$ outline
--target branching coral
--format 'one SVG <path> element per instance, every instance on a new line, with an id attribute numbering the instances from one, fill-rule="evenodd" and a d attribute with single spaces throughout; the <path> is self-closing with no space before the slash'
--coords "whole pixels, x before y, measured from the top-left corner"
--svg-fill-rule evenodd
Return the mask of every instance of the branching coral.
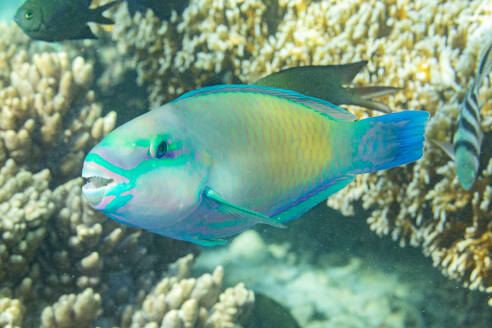
<path id="1" fill-rule="evenodd" d="M 92 289 L 88 288 L 78 295 L 72 294 L 61 296 L 58 301 L 51 306 L 45 308 L 42 313 L 41 318 L 41 327 L 46 328 L 62 328 L 77 327 L 81 328 L 86 327 L 90 327 L 93 322 L 98 316 L 102 314 L 101 301 L 101 296 L 93 291 Z"/>
<path id="2" fill-rule="evenodd" d="M 89 89 L 92 79 L 92 65 L 85 62 L 81 56 L 71 60 L 65 52 L 29 52 L 20 46 L 11 45 L 4 53 L 5 58 L 0 59 L 3 77 L 2 82 L 4 86 L 0 90 L 0 160 L 11 158 L 31 169 L 37 170 L 47 163 L 57 176 L 73 176 L 82 163 L 85 152 L 114 127 L 116 116 L 114 111 L 101 118 L 102 108 L 94 99 L 94 92 Z M 42 161 L 47 154 L 56 159 L 51 161 Z"/>
<path id="3" fill-rule="evenodd" d="M 392 108 L 426 109 L 433 115 L 428 128 L 428 137 L 443 141 L 451 141 L 461 99 L 475 73 L 482 45 L 490 38 L 492 3 L 488 1 L 365 1 L 355 0 L 345 1 L 325 0 L 321 1 L 253 0 L 222 1 L 218 0 L 192 0 L 182 15 L 173 15 L 170 21 L 161 21 L 150 12 L 130 18 L 123 7 L 113 15 L 117 23 L 113 35 L 120 48 L 133 55 L 140 83 L 148 82 L 153 106 L 157 106 L 183 92 L 200 86 L 218 74 L 226 83 L 228 74 L 247 82 L 289 66 L 345 63 L 365 59 L 370 60 L 367 70 L 357 76 L 353 83 L 367 85 L 391 85 L 405 89 L 387 100 Z M 464 191 L 455 179 L 453 163 L 443 152 L 428 145 L 422 159 L 415 164 L 359 177 L 348 187 L 330 198 L 328 204 L 348 214 L 354 211 L 353 203 L 361 200 L 364 207 L 373 211 L 367 222 L 377 234 L 389 234 L 402 245 L 422 246 L 424 251 L 445 274 L 463 281 L 466 286 L 492 292 L 492 271 L 490 263 L 492 240 L 491 180 L 490 137 L 487 133 L 482 146 L 482 168 L 473 190 Z M 491 131 L 492 106 L 490 100 L 482 108 L 483 121 L 482 130 Z M 480 89 L 481 101 L 491 99 L 492 91 L 489 83 Z M 358 108 L 350 108 L 359 118 L 369 115 Z"/>
<path id="4" fill-rule="evenodd" d="M 55 210 L 55 205 L 51 199 L 51 192 L 48 188 L 50 174 L 48 170 L 44 170 L 34 175 L 27 171 L 18 168 L 13 160 L 9 159 L 0 170 L 0 212 L 0 280 L 16 280 L 24 275 L 29 271 L 29 267 L 47 232 L 45 225 Z"/>
<path id="5" fill-rule="evenodd" d="M 12 299 L 4 297 L 0 297 L 0 327 L 13 328 L 18 328 L 22 327 L 23 318 L 25 313 L 25 309 L 20 300 L 16 299 Z"/>
<path id="6" fill-rule="evenodd" d="M 133 313 L 130 320 L 131 308 L 128 309 L 124 316 L 123 327 L 137 328 L 142 327 L 159 327 L 173 328 L 188 327 L 219 328 L 232 327 L 240 318 L 245 316 L 252 309 L 254 302 L 254 294 L 241 284 L 239 284 L 220 293 L 224 274 L 222 267 L 217 267 L 212 274 L 205 274 L 198 278 L 188 278 L 193 262 L 193 256 L 189 255 L 177 261 L 173 271 L 172 265 L 170 271 L 153 289 L 145 298 L 140 309 Z"/>

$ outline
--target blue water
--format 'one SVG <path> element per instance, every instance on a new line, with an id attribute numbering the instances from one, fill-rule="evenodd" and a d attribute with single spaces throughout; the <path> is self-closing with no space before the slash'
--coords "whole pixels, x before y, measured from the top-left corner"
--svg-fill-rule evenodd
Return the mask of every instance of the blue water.
<path id="1" fill-rule="evenodd" d="M 0 1 L 0 20 L 8 21 L 12 21 L 16 10 L 23 2 L 22 0 L 4 0 Z"/>

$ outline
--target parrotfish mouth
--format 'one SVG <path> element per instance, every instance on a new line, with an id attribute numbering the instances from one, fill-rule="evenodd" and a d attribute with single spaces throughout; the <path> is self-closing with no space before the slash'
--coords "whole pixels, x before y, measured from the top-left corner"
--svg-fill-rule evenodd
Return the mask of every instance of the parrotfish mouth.
<path id="1" fill-rule="evenodd" d="M 84 188 L 88 189 L 92 189 L 103 188 L 115 182 L 112 178 L 107 178 L 99 176 L 91 176 L 83 179 L 86 180 L 86 185 L 85 183 Z"/>
<path id="2" fill-rule="evenodd" d="M 104 197 L 109 190 L 117 184 L 112 178 L 101 176 L 96 175 L 84 176 L 83 177 L 86 182 L 82 187 L 82 191 L 85 197 L 91 206 L 97 208 L 102 201 Z"/>
<path id="3" fill-rule="evenodd" d="M 91 206 L 97 209 L 100 207 L 104 207 L 104 198 L 110 191 L 110 190 L 121 182 L 118 175 L 112 174 L 112 172 L 93 162 L 85 162 L 82 171 L 82 176 L 86 182 L 82 187 L 82 191 L 85 197 Z"/>

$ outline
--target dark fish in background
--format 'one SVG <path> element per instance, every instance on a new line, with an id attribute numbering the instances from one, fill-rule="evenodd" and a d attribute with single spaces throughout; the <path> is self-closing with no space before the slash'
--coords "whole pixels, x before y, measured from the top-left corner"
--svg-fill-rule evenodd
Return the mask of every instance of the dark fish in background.
<path id="1" fill-rule="evenodd" d="M 479 89 L 483 80 L 492 70 L 492 42 L 488 47 L 481 59 L 477 73 L 466 93 L 460 107 L 458 122 L 458 126 L 453 139 L 453 145 L 431 139 L 432 142 L 437 145 L 455 161 L 455 169 L 458 180 L 464 189 L 468 190 L 472 187 L 476 178 L 480 162 L 481 145 L 483 137 L 483 133 L 480 124 L 480 111 L 483 104 L 479 103 Z"/>
<path id="2" fill-rule="evenodd" d="M 164 19 L 168 19 L 171 15 L 172 11 L 175 10 L 180 13 L 185 9 L 189 2 L 189 0 L 130 0 L 126 0 L 131 17 L 137 12 L 141 12 L 144 16 L 147 9 L 151 9 L 158 18 Z"/>
<path id="3" fill-rule="evenodd" d="M 367 64 L 367 60 L 358 62 L 340 65 L 310 66 L 295 67 L 276 72 L 260 79 L 251 84 L 261 86 L 265 86 L 285 89 L 295 91 L 309 96 L 326 100 L 337 105 L 343 104 L 348 105 L 355 105 L 387 113 L 391 112 L 390 108 L 385 104 L 372 100 L 372 98 L 378 97 L 393 93 L 401 89 L 397 88 L 384 86 L 358 87 L 344 87 L 344 85 L 351 83 L 356 74 Z"/>
<path id="4" fill-rule="evenodd" d="M 96 37 L 86 23 L 91 22 L 103 24 L 113 24 L 112 20 L 103 16 L 102 13 L 117 2 L 112 2 L 94 9 L 90 9 L 92 0 L 27 0 L 17 11 L 14 19 L 24 32 L 33 39 L 47 41 L 57 41 L 83 39 L 95 39 Z"/>

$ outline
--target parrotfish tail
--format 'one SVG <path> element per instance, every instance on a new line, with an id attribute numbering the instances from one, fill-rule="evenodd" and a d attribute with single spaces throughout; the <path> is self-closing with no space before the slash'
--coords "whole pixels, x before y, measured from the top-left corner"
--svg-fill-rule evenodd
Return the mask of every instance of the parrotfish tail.
<path id="1" fill-rule="evenodd" d="M 354 126 L 352 142 L 354 146 L 352 162 L 352 169 L 347 173 L 354 174 L 366 173 L 389 168 L 408 163 L 418 160 L 422 156 L 425 128 L 429 115 L 426 111 L 405 111 L 366 119 L 350 123 Z"/>

